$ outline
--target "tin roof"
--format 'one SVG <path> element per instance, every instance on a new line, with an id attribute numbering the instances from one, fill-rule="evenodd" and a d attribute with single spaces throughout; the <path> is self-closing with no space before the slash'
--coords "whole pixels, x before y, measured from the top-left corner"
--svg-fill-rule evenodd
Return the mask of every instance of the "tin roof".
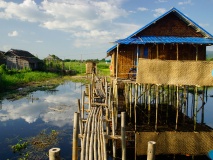
<path id="1" fill-rule="evenodd" d="M 116 41 L 116 43 L 123 44 L 146 44 L 150 43 L 159 44 L 174 44 L 172 43 L 179 44 L 198 44 L 213 45 L 213 39 L 211 38 L 193 37 L 183 37 L 165 36 L 143 36 L 141 37 L 131 38 L 121 39 Z"/>
<path id="2" fill-rule="evenodd" d="M 132 42 L 129 41 L 134 41 L 133 45 L 134 44 L 142 44 L 144 43 L 139 43 L 139 40 L 132 39 L 132 37 L 136 37 L 135 36 L 139 39 L 142 37 L 137 37 L 138 32 L 139 33 L 167 15 L 171 13 L 173 13 L 181 19 L 187 24 L 190 26 L 192 26 L 194 29 L 202 34 L 204 38 L 186 37 L 160 37 L 162 38 L 156 37 L 152 37 L 150 36 L 143 39 L 148 43 L 180 43 L 182 43 L 177 41 L 184 40 L 186 41 L 183 43 L 188 43 L 205 44 L 213 44 L 211 43 L 213 42 L 209 43 L 213 37 L 212 35 L 188 17 L 181 12 L 175 8 L 172 8 L 172 9 L 162 15 L 148 24 L 143 27 L 132 34 L 125 39 L 116 41 L 116 43 L 123 42 L 123 44 L 127 43 L 127 44 Z M 107 53 L 111 52 L 111 51 L 117 47 L 117 45 L 114 45 L 114 46 L 107 50 Z M 145 39 L 147 38 L 151 40 L 149 40 Z M 201 42 L 203 43 L 198 43 Z M 159 41 L 160 38 L 160 42 Z M 138 43 L 136 43 L 137 41 Z M 167 42 L 168 41 L 170 42 Z M 207 42 L 208 40 L 208 43 Z"/>

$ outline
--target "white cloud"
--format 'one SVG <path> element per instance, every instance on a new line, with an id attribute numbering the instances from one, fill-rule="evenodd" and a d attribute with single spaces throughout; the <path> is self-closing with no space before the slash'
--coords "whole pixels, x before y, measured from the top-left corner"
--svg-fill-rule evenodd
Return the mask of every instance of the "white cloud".
<path id="1" fill-rule="evenodd" d="M 204 24 L 200 23 L 199 25 L 202 27 L 208 27 L 210 25 L 208 24 Z"/>
<path id="2" fill-rule="evenodd" d="M 8 35 L 10 37 L 14 37 L 18 36 L 18 32 L 16 31 L 11 31 L 13 32 L 9 32 Z"/>
<path id="3" fill-rule="evenodd" d="M 168 0 L 158 0 L 158 2 L 163 3 L 168 2 Z"/>
<path id="4" fill-rule="evenodd" d="M 43 41 L 41 40 L 36 40 L 36 43 L 43 43 Z"/>
<path id="5" fill-rule="evenodd" d="M 34 1 L 36 0 L 25 0 L 21 3 L 9 2 L 2 2 L 1 0 L 0 7 L 2 8 L 0 11 L 0 18 L 5 19 L 18 19 L 18 20 L 36 23 L 41 27 L 51 30 L 57 30 L 70 33 L 75 39 L 75 46 L 83 45 L 90 46 L 94 41 L 95 35 L 98 38 L 102 38 L 104 40 L 96 41 L 96 44 L 103 43 L 103 41 L 106 43 L 117 37 L 127 31 L 133 31 L 131 27 L 131 29 L 124 27 L 124 25 L 119 26 L 120 28 L 116 28 L 117 24 L 114 22 L 119 18 L 129 16 L 130 12 L 122 8 L 122 3 L 127 0 L 104 0 L 100 1 L 88 0 L 87 1 L 83 0 L 44 0 L 39 4 Z M 83 40 L 80 36 L 84 36 L 84 44 L 79 42 Z M 144 11 L 147 9 L 145 8 L 141 8 L 138 10 Z"/>
<path id="6" fill-rule="evenodd" d="M 154 11 L 154 17 L 157 17 L 161 15 L 166 12 L 166 9 L 164 8 L 158 8 L 152 11 Z"/>
<path id="7" fill-rule="evenodd" d="M 187 0 L 185 1 L 179 2 L 178 5 L 183 5 L 192 4 L 192 1 L 191 0 Z"/>
<path id="8" fill-rule="evenodd" d="M 141 11 L 148 11 L 148 9 L 144 7 L 139 7 L 138 10 Z"/>

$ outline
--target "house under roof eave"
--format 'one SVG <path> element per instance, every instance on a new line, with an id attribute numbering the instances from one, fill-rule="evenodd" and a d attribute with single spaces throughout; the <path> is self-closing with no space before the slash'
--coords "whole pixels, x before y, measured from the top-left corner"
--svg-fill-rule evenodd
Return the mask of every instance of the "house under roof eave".
<path id="1" fill-rule="evenodd" d="M 162 15 L 148 24 L 138 30 L 126 38 L 124 39 L 117 40 L 115 43 L 120 44 L 142 44 L 151 43 L 155 44 L 160 43 L 164 44 L 169 43 L 179 43 L 194 44 L 198 44 L 213 45 L 213 35 L 212 35 L 188 17 L 181 12 L 175 8 L 172 8 L 172 9 Z M 146 37 L 137 36 L 140 32 L 144 30 L 150 26 L 154 24 L 161 19 L 172 12 L 184 22 L 189 26 L 190 26 L 203 35 L 203 37 L 198 39 L 199 38 L 187 37 L 173 37 L 173 41 L 172 39 L 171 41 L 172 37 L 168 37 L 164 36 L 164 42 L 163 39 L 161 37 L 157 37 L 149 36 L 150 37 L 144 36 Z M 117 48 L 117 45 L 114 45 L 114 46 L 107 50 L 107 56 L 110 56 L 110 52 Z M 182 38 L 183 41 L 181 42 L 178 41 Z M 151 40 L 153 41 L 148 41 L 147 39 L 153 39 Z M 160 38 L 161 40 L 159 41 L 158 39 Z M 145 39 L 147 40 L 143 41 Z"/>

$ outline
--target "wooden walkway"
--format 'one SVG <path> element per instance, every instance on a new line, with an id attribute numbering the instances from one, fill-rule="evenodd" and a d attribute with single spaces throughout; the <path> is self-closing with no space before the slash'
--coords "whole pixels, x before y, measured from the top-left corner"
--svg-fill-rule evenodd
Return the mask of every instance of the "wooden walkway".
<path id="1" fill-rule="evenodd" d="M 96 77 L 94 74 L 92 77 L 92 82 L 85 91 L 82 96 L 82 101 L 78 100 L 79 111 L 75 113 L 74 119 L 73 138 L 73 150 L 72 159 L 75 160 L 79 159 L 84 160 L 107 160 L 108 156 L 106 148 L 110 138 L 112 140 L 113 152 L 113 157 L 116 157 L 116 139 L 122 139 L 123 149 L 123 157 L 126 157 L 125 128 L 125 113 L 122 113 L 122 128 L 121 135 L 116 135 L 117 121 L 117 113 L 115 105 L 114 106 L 115 101 L 113 98 L 113 89 L 107 82 L 105 78 Z M 78 153 L 78 138 L 80 138 L 80 153 Z"/>

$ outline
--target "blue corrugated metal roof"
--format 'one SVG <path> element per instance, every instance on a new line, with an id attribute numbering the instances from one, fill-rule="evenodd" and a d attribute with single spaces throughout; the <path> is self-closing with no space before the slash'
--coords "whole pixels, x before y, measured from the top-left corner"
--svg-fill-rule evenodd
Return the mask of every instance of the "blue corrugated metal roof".
<path id="1" fill-rule="evenodd" d="M 213 44 L 213 39 L 211 38 L 193 37 L 183 37 L 165 36 L 144 36 L 140 37 L 132 38 L 121 39 L 116 41 L 117 43 L 122 44 L 148 44 L 152 43 L 157 44 L 174 44 L 172 43 L 181 44 L 206 44 L 208 45 Z"/>
<path id="2" fill-rule="evenodd" d="M 188 24 L 190 24 L 193 28 L 194 26 L 195 30 L 199 30 L 200 33 L 204 35 L 204 37 L 211 38 L 213 38 L 213 35 L 212 35 L 193 21 L 188 17 L 181 12 L 175 8 L 172 8 L 172 9 L 162 15 L 145 26 L 135 32 L 126 38 L 126 40 L 131 38 L 136 35 L 140 32 L 159 20 L 167 15 L 172 12 L 175 12 L 177 16 L 187 23 Z M 106 53 L 108 53 L 117 47 L 117 45 L 115 45 L 106 51 L 108 52 Z M 172 41 L 167 39 L 165 40 L 168 40 L 170 42 Z M 174 39 L 178 40 L 177 37 Z M 173 43 L 175 43 L 174 41 Z M 205 44 L 207 44 L 206 42 Z M 210 44 L 212 44 L 211 42 Z M 153 38 L 152 39 L 153 41 Z M 204 43 L 204 40 L 203 41 Z"/>

